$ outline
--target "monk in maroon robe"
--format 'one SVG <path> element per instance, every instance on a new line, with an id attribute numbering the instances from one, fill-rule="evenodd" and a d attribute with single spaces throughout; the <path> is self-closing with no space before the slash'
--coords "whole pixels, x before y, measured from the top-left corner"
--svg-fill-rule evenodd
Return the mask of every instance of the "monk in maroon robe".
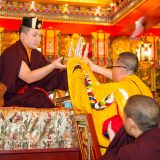
<path id="1" fill-rule="evenodd" d="M 60 58 L 51 63 L 47 62 L 41 52 L 38 51 L 37 48 L 41 40 L 41 22 L 37 18 L 33 17 L 28 18 L 24 17 L 19 31 L 20 35 L 20 40 L 15 43 L 5 50 L 0 57 L 0 81 L 8 88 L 4 96 L 4 106 L 14 106 L 12 105 L 27 107 L 45 107 L 49 108 L 50 107 L 54 107 L 54 105 L 48 97 L 48 92 L 55 89 L 66 90 L 68 89 L 67 76 L 66 67 L 61 62 L 62 58 Z"/>
<path id="2" fill-rule="evenodd" d="M 151 129 L 141 134 L 135 141 L 136 142 L 126 145 L 125 145 L 122 147 L 120 149 L 117 155 L 110 160 L 114 160 L 149 160 L 159 160 L 160 158 L 160 128 L 153 128 L 155 129 Z"/>
<path id="3" fill-rule="evenodd" d="M 101 160 L 136 160 L 134 159 L 141 160 L 159 160 L 160 158 L 160 126 L 159 128 L 160 122 L 160 105 L 152 98 L 145 96 L 140 95 L 136 95 L 129 98 L 126 105 L 124 109 L 124 124 L 125 128 L 123 127 L 120 129 L 118 133 L 111 142 L 107 151 L 103 157 L 102 156 Z"/>

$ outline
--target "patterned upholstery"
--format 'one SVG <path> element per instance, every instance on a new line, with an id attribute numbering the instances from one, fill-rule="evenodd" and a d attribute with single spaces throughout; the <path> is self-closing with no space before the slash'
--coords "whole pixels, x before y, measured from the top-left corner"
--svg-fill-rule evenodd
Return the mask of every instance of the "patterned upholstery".
<path id="1" fill-rule="evenodd" d="M 26 149 L 31 149 L 54 148 L 66 148 L 79 147 L 74 119 L 74 114 L 72 110 L 63 108 L 51 109 L 42 109 L 14 107 L 8 107 L 10 108 L 2 107 L 4 108 L 0 108 L 0 149 L 3 150 Z"/>

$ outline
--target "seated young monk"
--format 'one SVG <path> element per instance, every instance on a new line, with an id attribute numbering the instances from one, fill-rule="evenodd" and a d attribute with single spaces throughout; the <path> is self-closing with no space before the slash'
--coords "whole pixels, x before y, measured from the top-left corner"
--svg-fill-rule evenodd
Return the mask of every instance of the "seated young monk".
<path id="1" fill-rule="evenodd" d="M 86 57 L 84 59 L 76 58 L 75 57 L 70 59 L 67 65 L 68 79 L 69 89 L 74 111 L 77 113 L 91 113 L 92 115 L 96 131 L 98 138 L 99 143 L 103 155 L 106 149 L 102 149 L 109 145 L 109 139 L 105 137 L 105 136 L 102 132 L 104 122 L 109 119 L 113 117 L 113 122 L 115 118 L 121 119 L 123 116 L 123 109 L 126 102 L 129 97 L 133 95 L 140 94 L 150 96 L 152 97 L 152 94 L 150 90 L 140 79 L 136 74 L 138 67 L 138 59 L 136 55 L 132 53 L 128 52 L 123 52 L 125 53 L 121 53 L 112 67 L 112 69 L 104 68 L 94 64 Z M 113 80 L 113 82 L 104 84 L 100 84 L 94 76 L 93 72 L 99 73 Z M 112 123 L 113 129 L 117 124 Z M 122 125 L 120 123 L 118 130 Z M 89 64 L 87 66 L 86 60 Z M 107 132 L 107 125 L 106 130 Z"/>
<path id="2" fill-rule="evenodd" d="M 4 105 L 7 106 L 14 106 L 12 105 L 27 107 L 45 108 L 50 108 L 55 107 L 51 100 L 48 96 L 48 92 L 57 89 L 66 91 L 68 88 L 67 75 L 66 66 L 61 63 L 62 57 L 50 63 L 46 60 L 42 53 L 37 50 L 37 49 L 40 44 L 41 40 L 41 36 L 42 22 L 35 17 L 24 17 L 21 25 L 19 31 L 19 35 L 20 39 L 6 49 L 4 51 L 0 57 L 0 81 L 8 88 L 4 96 Z"/>
<path id="3" fill-rule="evenodd" d="M 124 108 L 124 123 L 125 129 L 129 137 L 129 135 L 135 139 L 132 143 L 129 143 L 124 145 L 119 148 L 115 154 L 110 154 L 110 152 L 106 153 L 103 157 L 102 160 L 136 160 L 134 159 L 141 160 L 159 160 L 160 158 L 160 104 L 154 99 L 150 97 L 141 95 L 134 95 L 129 98 Z M 113 132 L 113 131 L 110 124 L 108 127 L 108 131 L 111 139 L 114 137 Z"/>

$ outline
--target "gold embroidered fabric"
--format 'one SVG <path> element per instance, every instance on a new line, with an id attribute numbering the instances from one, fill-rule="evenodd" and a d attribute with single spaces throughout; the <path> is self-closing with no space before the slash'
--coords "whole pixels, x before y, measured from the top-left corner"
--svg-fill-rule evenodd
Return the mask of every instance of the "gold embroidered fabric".
<path id="1" fill-rule="evenodd" d="M 66 109 L 37 109 L 33 108 L 13 107 L 15 106 L 7 108 L 7 107 L 0 108 L 0 150 L 4 150 L 27 149 L 32 149 L 55 148 L 66 148 L 79 147 L 77 135 L 76 128 L 74 124 L 74 114 L 72 110 Z"/>

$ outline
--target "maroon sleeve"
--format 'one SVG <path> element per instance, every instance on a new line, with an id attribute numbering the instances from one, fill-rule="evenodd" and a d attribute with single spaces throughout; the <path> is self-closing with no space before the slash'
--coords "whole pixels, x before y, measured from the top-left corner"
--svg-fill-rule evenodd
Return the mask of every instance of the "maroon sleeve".
<path id="1" fill-rule="evenodd" d="M 68 90 L 68 83 L 67 76 L 67 72 L 66 70 L 62 71 L 61 71 L 57 69 L 53 71 L 47 76 L 38 82 L 33 84 L 33 86 L 37 86 L 46 90 L 47 91 L 53 91 L 55 89 L 66 90 L 64 91 Z"/>
<path id="2" fill-rule="evenodd" d="M 29 69 L 34 70 L 40 68 L 47 65 L 48 64 L 50 63 L 47 61 L 42 53 L 35 49 L 35 50 L 32 51 L 32 61 L 30 65 L 31 68 Z"/>
<path id="3" fill-rule="evenodd" d="M 68 90 L 68 83 L 67 70 L 61 71 L 58 69 L 53 70 L 49 75 L 48 75 L 44 78 L 38 82 L 34 83 L 33 86 L 37 86 L 44 89 L 48 91 L 53 91 L 54 89 L 67 90 Z M 36 69 L 44 66 L 50 63 L 45 59 L 45 58 L 39 51 L 35 50 L 33 52 L 34 58 L 33 56 L 34 61 L 33 61 L 34 63 L 32 65 L 32 69 Z"/>
<path id="4" fill-rule="evenodd" d="M 0 81 L 6 85 L 7 86 L 7 90 L 11 91 L 9 92 L 14 92 L 16 91 L 16 87 L 15 84 L 20 68 L 21 63 L 19 59 L 18 54 L 17 54 L 15 45 L 12 45 L 12 46 L 5 50 L 3 54 L 1 56 L 1 61 L 0 59 L 1 66 L 0 73 L 1 71 Z"/>
<path id="5" fill-rule="evenodd" d="M 117 155 L 111 159 L 109 160 L 134 160 L 137 158 L 133 157 L 133 154 L 130 154 L 130 151 L 132 151 L 132 148 L 131 150 L 127 148 L 129 146 L 125 145 L 127 146 L 120 148 L 120 149 Z"/>
<path id="6" fill-rule="evenodd" d="M 127 134 L 126 130 L 125 129 L 123 125 L 120 130 L 119 130 L 114 138 L 109 145 L 106 152 L 101 158 L 101 160 L 109 160 L 117 156 L 118 152 L 119 152 L 120 148 L 127 144 L 133 143 L 135 139 Z"/>

